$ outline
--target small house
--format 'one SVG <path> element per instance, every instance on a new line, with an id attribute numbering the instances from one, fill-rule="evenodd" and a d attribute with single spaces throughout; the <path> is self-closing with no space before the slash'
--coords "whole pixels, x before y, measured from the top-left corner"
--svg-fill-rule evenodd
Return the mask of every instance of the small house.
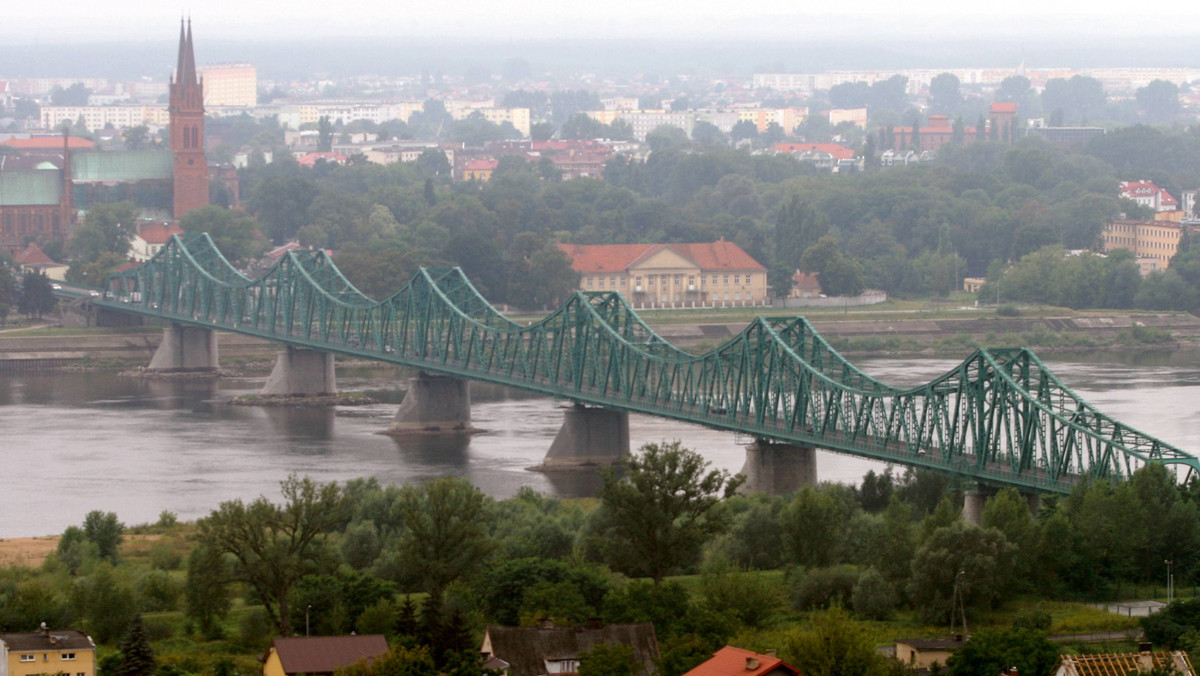
<path id="1" fill-rule="evenodd" d="M 335 670 L 378 656 L 388 651 L 389 647 L 384 636 L 378 634 L 364 635 L 276 638 L 266 653 L 260 658 L 263 663 L 263 676 L 294 676 L 301 673 L 310 676 L 331 676 Z"/>

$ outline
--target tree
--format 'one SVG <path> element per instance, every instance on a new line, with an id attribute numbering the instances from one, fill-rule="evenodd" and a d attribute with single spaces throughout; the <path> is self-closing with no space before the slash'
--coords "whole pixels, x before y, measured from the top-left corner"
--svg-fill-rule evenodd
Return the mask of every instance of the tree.
<path id="1" fill-rule="evenodd" d="M 127 128 L 123 134 L 126 146 L 131 150 L 140 150 L 147 142 L 149 135 L 149 128 L 145 124 Z"/>
<path id="2" fill-rule="evenodd" d="M 147 637 L 140 613 L 134 615 L 128 632 L 122 641 L 120 647 L 120 664 L 117 672 L 117 676 L 148 676 L 155 672 L 156 664 L 153 650 Z"/>
<path id="3" fill-rule="evenodd" d="M 22 280 L 22 289 L 20 298 L 18 302 L 18 310 L 28 317 L 39 319 L 46 313 L 50 312 L 55 307 L 57 300 L 54 296 L 50 280 L 44 272 L 35 270 L 25 274 Z"/>
<path id="4" fill-rule="evenodd" d="M 52 105 L 59 106 L 86 106 L 92 91 L 81 82 L 77 82 L 64 89 L 60 86 L 55 86 L 51 92 L 50 96 Z"/>
<path id="5" fill-rule="evenodd" d="M 1177 116 L 1181 109 L 1179 101 L 1179 91 L 1177 85 L 1163 80 L 1155 80 L 1136 91 L 1136 99 L 1139 107 L 1144 113 L 1150 122 L 1159 123 L 1169 122 Z"/>
<path id="6" fill-rule="evenodd" d="M 1013 560 L 1017 549 L 1006 540 L 1003 534 L 994 529 L 984 529 L 958 521 L 951 525 L 935 530 L 918 552 L 912 563 L 912 575 L 909 582 L 909 593 L 911 598 L 920 600 L 920 614 L 926 622 L 944 622 L 950 617 L 956 588 L 967 611 L 974 607 L 994 607 L 1009 589 L 1013 580 Z"/>
<path id="7" fill-rule="evenodd" d="M 624 463 L 625 479 L 618 479 L 615 472 L 605 473 L 600 499 L 609 516 L 608 525 L 617 545 L 625 551 L 624 568 L 632 574 L 648 575 L 657 583 L 678 567 L 694 561 L 704 543 L 728 528 L 728 522 L 721 508 L 722 499 L 731 496 L 745 479 L 739 475 L 732 477 L 724 470 L 706 471 L 709 465 L 698 453 L 684 448 L 679 441 L 644 445 L 639 452 Z"/>
<path id="8" fill-rule="evenodd" d="M 96 204 L 88 210 L 84 223 L 73 234 L 69 248 L 72 257 L 77 261 L 91 262 L 104 253 L 112 253 L 124 257 L 129 251 L 130 243 L 135 232 L 138 212 L 138 206 L 129 200 L 112 204 Z"/>
<path id="9" fill-rule="evenodd" d="M 591 649 L 580 654 L 578 672 L 580 676 L 634 676 L 637 672 L 637 666 L 633 657 L 633 650 L 631 646 L 618 644 L 599 644 Z"/>
<path id="10" fill-rule="evenodd" d="M 400 550 L 406 563 L 434 596 L 439 596 L 450 583 L 468 576 L 479 570 L 494 545 L 488 537 L 488 500 L 478 489 L 461 479 L 441 478 L 420 487 L 406 487 L 400 496 L 399 509 L 405 530 L 400 543 Z"/>
<path id="11" fill-rule="evenodd" d="M 231 608 L 231 600 L 225 583 L 227 576 L 225 569 L 226 564 L 221 553 L 209 547 L 201 546 L 193 549 L 188 556 L 187 573 L 184 589 L 184 612 L 190 624 L 206 639 L 220 639 L 222 631 L 221 623 L 227 616 Z"/>
<path id="12" fill-rule="evenodd" d="M 1018 673 L 1039 676 L 1050 676 L 1059 658 L 1059 647 L 1047 638 L 1046 632 L 1033 629 L 1014 629 L 1005 630 L 988 629 L 976 633 L 946 660 L 952 676 L 973 676 L 981 674 L 1008 674 L 1010 669 L 1015 669 Z"/>
<path id="13" fill-rule="evenodd" d="M 317 152 L 329 152 L 332 150 L 333 136 L 333 126 L 328 116 L 321 116 L 318 122 L 318 135 Z"/>
<path id="14" fill-rule="evenodd" d="M 758 135 L 758 129 L 754 122 L 747 120 L 741 120 L 734 124 L 731 130 L 730 135 L 731 139 L 736 143 L 743 140 L 755 140 Z"/>
<path id="15" fill-rule="evenodd" d="M 94 544 L 100 557 L 115 564 L 118 557 L 118 549 L 123 540 L 124 524 L 119 521 L 117 515 L 112 512 L 103 512 L 99 510 L 93 510 L 86 515 L 83 526 L 83 532 L 88 541 Z"/>
<path id="16" fill-rule="evenodd" d="M 334 672 L 334 676 L 437 676 L 438 672 L 428 648 L 424 646 L 412 647 L 397 646 L 371 660 L 362 660 L 352 665 L 340 668 Z"/>
<path id="17" fill-rule="evenodd" d="M 952 116 L 957 113 L 962 103 L 959 78 L 951 73 L 941 73 L 932 79 L 929 88 L 930 113 Z"/>
<path id="18" fill-rule="evenodd" d="M 244 214 L 210 204 L 188 212 L 180 221 L 181 228 L 188 233 L 208 233 L 221 253 L 231 261 L 236 261 L 254 258 L 260 255 L 270 246 L 259 230 L 257 220 Z"/>
<path id="19" fill-rule="evenodd" d="M 847 611 L 839 607 L 813 613 L 804 627 L 791 633 L 787 637 L 780 656 L 806 676 L 874 676 L 886 673 L 887 666 L 884 657 L 876 653 L 874 641 L 864 627 L 853 620 Z"/>
<path id="20" fill-rule="evenodd" d="M 250 585 L 264 604 L 267 615 L 280 633 L 287 637 L 291 632 L 290 593 L 296 582 L 305 575 L 331 569 L 335 563 L 325 550 L 325 536 L 344 527 L 349 519 L 349 508 L 337 483 L 318 484 L 307 478 L 301 479 L 292 474 L 280 485 L 285 502 L 281 507 L 261 497 L 247 505 L 240 500 L 228 501 L 198 523 L 198 541 L 215 552 L 231 554 L 235 561 L 228 571 L 227 581 L 239 581 Z"/>

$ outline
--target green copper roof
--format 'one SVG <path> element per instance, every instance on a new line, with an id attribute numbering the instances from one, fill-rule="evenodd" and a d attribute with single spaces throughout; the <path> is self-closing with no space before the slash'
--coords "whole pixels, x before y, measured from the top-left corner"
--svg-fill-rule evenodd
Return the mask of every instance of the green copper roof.
<path id="1" fill-rule="evenodd" d="M 61 174 L 56 171 L 38 171 L 20 171 L 0 172 L 0 206 L 35 205 L 58 205 L 62 192 Z"/>
<path id="2" fill-rule="evenodd" d="M 173 175 L 173 156 L 171 150 L 144 150 L 142 151 L 73 153 L 71 157 L 72 177 L 74 181 L 135 181 L 153 179 L 171 179 Z"/>

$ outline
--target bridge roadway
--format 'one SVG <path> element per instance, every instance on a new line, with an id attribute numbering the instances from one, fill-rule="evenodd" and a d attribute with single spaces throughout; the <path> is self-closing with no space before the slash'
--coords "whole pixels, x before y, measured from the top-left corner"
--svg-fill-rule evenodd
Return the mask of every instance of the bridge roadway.
<path id="1" fill-rule="evenodd" d="M 617 292 L 577 292 L 544 319 L 528 325 L 516 324 L 491 307 L 458 269 L 422 269 L 401 290 L 377 303 L 347 282 L 324 252 L 290 251 L 258 279 L 247 279 L 223 258 L 207 235 L 175 236 L 151 261 L 111 276 L 101 296 L 89 299 L 97 307 L 155 318 L 183 327 L 231 331 L 273 340 L 294 348 L 392 363 L 451 378 L 483 380 L 620 412 L 635 411 L 734 432 L 783 449 L 821 448 L 882 461 L 949 472 L 990 487 L 1014 486 L 1033 493 L 1065 493 L 1081 478 L 1122 480 L 1149 461 L 1184 467 L 1189 474 L 1200 469 L 1197 457 L 1105 416 L 1065 386 L 1028 349 L 978 350 L 938 379 L 914 388 L 896 389 L 861 372 L 830 347 L 803 318 L 759 319 L 722 346 L 702 355 L 687 354 L 655 334 Z"/>

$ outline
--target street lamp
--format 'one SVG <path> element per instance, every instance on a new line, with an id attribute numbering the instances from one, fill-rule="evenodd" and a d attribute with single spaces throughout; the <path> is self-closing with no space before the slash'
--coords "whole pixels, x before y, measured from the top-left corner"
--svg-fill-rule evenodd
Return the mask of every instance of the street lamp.
<path id="1" fill-rule="evenodd" d="M 306 633 L 306 637 L 310 637 L 310 630 L 309 615 L 312 605 L 310 604 L 306 606 L 305 613 Z"/>
<path id="2" fill-rule="evenodd" d="M 1168 559 L 1163 561 L 1166 565 L 1168 570 L 1167 583 L 1167 601 L 1168 605 L 1173 601 L 1173 589 L 1172 560 Z"/>

